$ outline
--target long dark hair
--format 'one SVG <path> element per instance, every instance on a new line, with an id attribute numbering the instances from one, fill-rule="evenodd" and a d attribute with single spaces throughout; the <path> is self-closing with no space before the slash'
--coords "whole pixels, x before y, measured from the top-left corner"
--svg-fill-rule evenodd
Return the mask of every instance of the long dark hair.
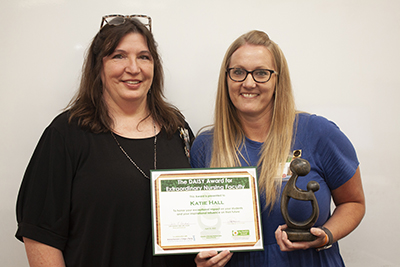
<path id="1" fill-rule="evenodd" d="M 154 62 L 154 74 L 150 92 L 147 97 L 147 104 L 150 111 L 150 115 L 160 126 L 164 127 L 168 135 L 172 135 L 180 126 L 184 126 L 184 117 L 180 111 L 174 106 L 166 102 L 164 92 L 164 76 L 161 59 L 157 50 L 157 44 L 154 39 L 152 34 L 142 23 L 135 19 L 127 19 L 123 24 L 116 26 L 106 24 L 97 34 L 94 38 L 87 52 L 85 61 L 83 66 L 80 86 L 77 93 L 70 102 L 67 108 L 70 110 L 70 122 L 73 118 L 77 118 L 79 126 L 90 130 L 95 133 L 107 132 L 112 130 L 113 121 L 108 112 L 107 106 L 103 98 L 103 84 L 101 78 L 101 71 L 103 67 L 103 58 L 112 54 L 123 37 L 130 33 L 138 33 L 142 35 L 146 41 Z"/>

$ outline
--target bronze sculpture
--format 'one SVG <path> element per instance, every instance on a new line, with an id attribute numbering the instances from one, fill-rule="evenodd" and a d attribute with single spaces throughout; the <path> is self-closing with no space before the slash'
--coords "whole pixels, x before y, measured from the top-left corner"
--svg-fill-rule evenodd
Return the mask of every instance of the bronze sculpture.
<path id="1" fill-rule="evenodd" d="M 316 239 L 316 237 L 310 233 L 310 229 L 315 223 L 319 215 L 319 208 L 314 192 L 318 191 L 320 187 L 318 183 L 314 181 L 307 182 L 307 191 L 301 189 L 296 186 L 296 182 L 299 176 L 305 176 L 310 172 L 311 168 L 309 162 L 303 158 L 296 157 L 296 153 L 294 153 L 294 158 L 290 165 L 290 170 L 292 171 L 292 175 L 283 190 L 281 202 L 281 211 L 284 219 L 288 227 L 285 231 L 288 235 L 288 239 L 293 242 L 300 241 L 312 241 Z M 292 219 L 288 213 L 288 205 L 290 198 L 303 201 L 311 201 L 312 207 L 312 214 L 306 221 L 297 221 Z"/>

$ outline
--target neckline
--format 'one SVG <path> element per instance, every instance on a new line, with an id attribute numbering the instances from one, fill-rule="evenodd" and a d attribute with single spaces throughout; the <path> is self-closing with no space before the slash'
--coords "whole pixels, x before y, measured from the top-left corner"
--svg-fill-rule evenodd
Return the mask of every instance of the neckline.
<path id="1" fill-rule="evenodd" d="M 132 138 L 123 136 L 113 131 L 112 132 L 114 135 L 124 140 L 133 141 L 142 141 L 154 139 L 155 137 L 159 138 L 160 135 L 163 130 L 162 128 L 157 134 L 149 137 L 139 138 Z"/>
<path id="2" fill-rule="evenodd" d="M 246 145 L 250 146 L 254 148 L 258 148 L 264 144 L 261 142 L 256 141 L 252 140 L 245 136 L 245 141 Z"/>

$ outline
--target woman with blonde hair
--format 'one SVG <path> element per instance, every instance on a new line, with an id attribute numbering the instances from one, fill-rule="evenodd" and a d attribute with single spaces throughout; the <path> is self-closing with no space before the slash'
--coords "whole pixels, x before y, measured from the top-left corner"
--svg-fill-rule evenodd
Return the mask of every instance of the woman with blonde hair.
<path id="1" fill-rule="evenodd" d="M 335 124 L 322 117 L 296 111 L 287 62 L 278 45 L 272 41 L 266 33 L 259 31 L 251 31 L 236 39 L 226 53 L 221 67 L 215 109 L 215 116 L 213 128 L 203 132 L 196 138 L 191 151 L 191 167 L 220 167 L 257 166 L 261 201 L 264 242 L 264 251 L 231 253 L 227 250 L 220 253 L 213 251 L 205 251 L 198 254 L 195 260 L 198 266 L 278 266 L 344 266 L 339 250 L 337 241 L 352 232 L 361 221 L 365 212 L 365 204 L 357 156 L 351 143 Z M 310 242 L 291 242 L 284 231 L 286 226 L 280 210 L 280 199 L 287 177 L 284 171 L 288 158 L 293 156 L 294 150 L 311 163 L 311 172 L 297 181 L 297 187 L 305 189 L 309 181 L 314 180 L 320 184 L 320 190 L 316 192 L 320 212 L 318 220 L 310 232 L 318 238 Z M 302 221 L 308 218 L 311 211 L 310 206 L 298 201 L 291 201 L 288 208 L 291 217 L 298 221 Z M 335 210 L 331 213 L 331 196 L 336 206 Z"/>

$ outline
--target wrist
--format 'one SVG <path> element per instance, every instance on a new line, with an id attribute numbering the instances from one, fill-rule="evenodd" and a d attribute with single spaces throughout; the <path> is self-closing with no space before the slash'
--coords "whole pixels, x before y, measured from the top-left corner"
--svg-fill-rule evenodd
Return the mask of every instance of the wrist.
<path id="1" fill-rule="evenodd" d="M 317 227 L 319 228 L 325 232 L 325 235 L 324 242 L 321 246 L 316 248 L 317 251 L 319 251 L 327 249 L 331 247 L 334 241 L 333 236 L 329 229 L 325 228 L 327 227 L 320 226 L 322 227 Z"/>

